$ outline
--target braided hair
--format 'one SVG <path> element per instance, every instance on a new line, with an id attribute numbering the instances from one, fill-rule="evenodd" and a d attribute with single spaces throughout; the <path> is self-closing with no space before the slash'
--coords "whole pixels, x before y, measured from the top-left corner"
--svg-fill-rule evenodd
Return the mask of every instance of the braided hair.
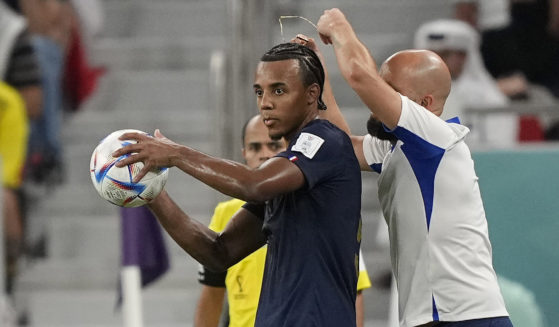
<path id="1" fill-rule="evenodd" d="M 324 89 L 325 73 L 323 67 L 317 55 L 314 51 L 303 45 L 296 43 L 283 43 L 273 47 L 264 54 L 260 60 L 264 62 L 268 62 L 295 59 L 299 62 L 302 80 L 305 87 L 307 87 L 316 82 L 320 88 L 320 93 L 317 101 L 319 110 L 324 110 L 328 109 L 322 99 L 323 87 Z"/>

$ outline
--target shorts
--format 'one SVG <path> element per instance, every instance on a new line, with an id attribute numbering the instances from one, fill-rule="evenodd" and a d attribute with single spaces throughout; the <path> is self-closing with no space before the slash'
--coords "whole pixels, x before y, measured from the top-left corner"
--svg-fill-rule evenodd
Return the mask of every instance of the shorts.
<path id="1" fill-rule="evenodd" d="M 453 322 L 441 322 L 435 325 L 437 327 L 513 327 L 512 323 L 508 317 L 495 317 L 491 318 L 487 318 L 468 320 Z"/>

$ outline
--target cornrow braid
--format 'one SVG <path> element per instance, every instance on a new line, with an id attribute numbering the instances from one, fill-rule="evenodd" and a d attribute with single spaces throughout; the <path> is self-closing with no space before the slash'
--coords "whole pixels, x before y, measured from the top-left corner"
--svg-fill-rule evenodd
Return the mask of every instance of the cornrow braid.
<path id="1" fill-rule="evenodd" d="M 320 92 L 318 100 L 318 109 L 323 110 L 328 109 L 322 99 L 322 95 L 324 86 L 325 75 L 324 70 L 319 58 L 314 51 L 303 45 L 296 43 L 289 43 L 282 43 L 273 47 L 262 56 L 260 60 L 264 62 L 268 62 L 294 59 L 298 60 L 302 76 L 302 80 L 305 87 L 309 86 L 314 83 L 318 84 L 320 88 Z"/>

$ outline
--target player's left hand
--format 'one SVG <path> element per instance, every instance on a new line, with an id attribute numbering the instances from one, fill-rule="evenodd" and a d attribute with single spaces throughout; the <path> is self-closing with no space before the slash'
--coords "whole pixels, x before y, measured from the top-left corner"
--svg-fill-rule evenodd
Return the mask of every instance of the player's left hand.
<path id="1" fill-rule="evenodd" d="M 297 34 L 297 36 L 289 41 L 292 43 L 297 43 L 303 45 L 312 50 L 316 53 L 324 67 L 325 63 L 324 58 L 317 44 L 314 39 L 303 34 Z"/>
<path id="2" fill-rule="evenodd" d="M 126 133 L 120 136 L 119 140 L 133 140 L 137 142 L 123 147 L 113 152 L 113 157 L 118 157 L 128 155 L 129 156 L 117 162 L 114 166 L 123 167 L 130 164 L 138 162 L 143 162 L 144 166 L 141 170 L 135 177 L 133 182 L 138 182 L 151 170 L 161 167 L 169 167 L 173 166 L 174 159 L 179 152 L 178 149 L 181 146 L 167 138 L 157 129 L 152 137 L 148 135 L 137 133 Z"/>
<path id="3" fill-rule="evenodd" d="M 293 38 L 289 41 L 292 43 L 297 43 L 305 46 L 316 52 L 318 50 L 315 43 L 314 39 L 307 36 L 303 34 L 298 34 Z"/>

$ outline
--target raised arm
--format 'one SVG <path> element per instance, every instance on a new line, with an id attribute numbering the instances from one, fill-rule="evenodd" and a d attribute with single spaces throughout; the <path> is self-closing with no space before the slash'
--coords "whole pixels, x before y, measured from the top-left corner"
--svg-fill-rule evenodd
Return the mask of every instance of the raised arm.
<path id="1" fill-rule="evenodd" d="M 324 43 L 333 45 L 339 68 L 343 76 L 350 86 L 358 95 L 364 103 L 378 119 L 384 123 L 387 127 L 392 128 L 396 127 L 401 111 L 401 100 L 397 92 L 388 84 L 382 79 L 377 70 L 376 63 L 366 47 L 357 37 L 353 29 L 342 12 L 339 9 L 335 8 L 330 10 L 326 10 L 317 23 L 319 35 Z"/>
<path id="2" fill-rule="evenodd" d="M 323 55 L 319 49 L 314 39 L 305 35 L 299 34 L 294 38 L 290 42 L 299 43 L 313 50 L 319 58 L 323 67 L 325 75 L 324 88 L 322 98 L 328 109 L 319 111 L 320 118 L 328 120 L 344 131 L 349 135 L 351 135 L 350 128 L 342 114 L 334 96 L 331 84 L 329 79 L 329 75 Z"/>
<path id="3" fill-rule="evenodd" d="M 154 137 L 136 133 L 126 133 L 121 136 L 121 140 L 134 140 L 138 142 L 124 147 L 116 151 L 113 155 L 117 157 L 129 155 L 118 162 L 116 166 L 121 167 L 136 162 L 144 162 L 144 167 L 136 177 L 135 181 L 141 179 L 148 171 L 157 167 L 176 167 L 211 187 L 229 196 L 249 202 L 263 202 L 278 195 L 294 191 L 303 186 L 305 182 L 304 175 L 296 165 L 284 158 L 271 158 L 258 168 L 252 169 L 245 165 L 229 160 L 213 157 L 190 148 L 173 142 L 164 136 L 157 130 Z"/>
<path id="4" fill-rule="evenodd" d="M 262 230 L 262 219 L 249 211 L 242 208 L 235 214 L 222 233 L 216 233 L 203 224 L 193 219 L 176 205 L 164 189 L 161 194 L 148 205 L 151 210 L 156 216 L 163 227 L 175 241 L 182 248 L 197 261 L 213 271 L 223 271 L 265 244 L 266 240 Z"/>
<path id="5" fill-rule="evenodd" d="M 367 163 L 363 153 L 363 142 L 364 136 L 351 135 L 350 127 L 342 114 L 334 96 L 324 58 L 313 38 L 308 37 L 300 34 L 297 37 L 292 39 L 291 42 L 299 43 L 306 46 L 315 51 L 320 59 L 325 72 L 325 78 L 324 89 L 322 97 L 327 106 L 327 110 L 322 110 L 318 113 L 322 119 L 328 120 L 350 135 L 356 156 L 358 160 L 362 171 L 370 171 L 371 169 Z"/>

